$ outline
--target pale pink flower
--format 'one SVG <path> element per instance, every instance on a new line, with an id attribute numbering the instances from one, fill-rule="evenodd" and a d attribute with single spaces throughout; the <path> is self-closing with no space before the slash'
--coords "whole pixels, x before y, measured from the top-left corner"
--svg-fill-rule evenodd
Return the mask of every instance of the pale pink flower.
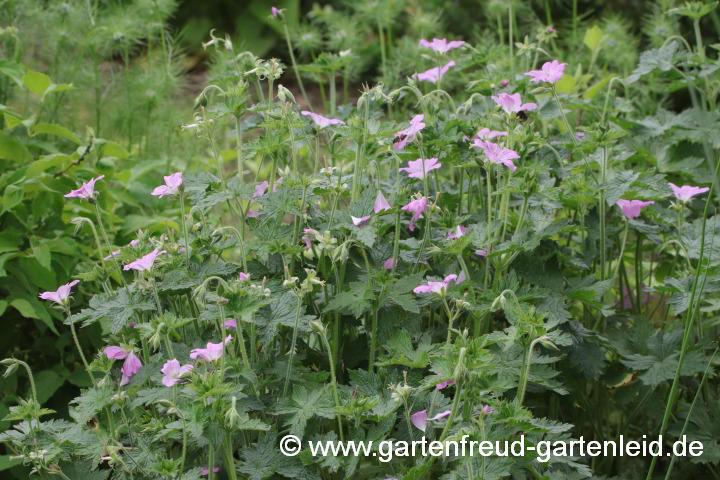
<path id="1" fill-rule="evenodd" d="M 581 139 L 585 137 L 585 136 L 584 132 L 576 132 L 575 134 L 576 138 Z"/>
<path id="2" fill-rule="evenodd" d="M 447 238 L 450 240 L 459 238 L 463 236 L 467 233 L 468 229 L 462 225 L 458 225 L 457 227 L 449 231 L 448 232 Z"/>
<path id="3" fill-rule="evenodd" d="M 490 414 L 491 410 L 490 406 L 488 405 L 484 405 L 482 409 L 483 414 L 487 415 Z"/>
<path id="4" fill-rule="evenodd" d="M 345 122 L 337 119 L 331 119 L 309 111 L 301 111 L 301 114 L 305 116 L 309 116 L 313 121 L 317 127 L 322 128 L 332 125 L 345 125 Z"/>
<path id="5" fill-rule="evenodd" d="M 486 250 L 481 249 L 477 249 L 476 251 L 475 249 L 475 254 L 479 256 L 486 257 L 487 257 L 488 253 Z"/>
<path id="6" fill-rule="evenodd" d="M 544 63 L 541 70 L 535 70 L 527 72 L 523 75 L 534 77 L 529 81 L 536 83 L 543 82 L 554 83 L 561 79 L 564 75 L 564 69 L 567 65 L 567 63 L 561 63 L 554 59 L 553 61 Z"/>
<path id="7" fill-rule="evenodd" d="M 451 379 L 436 384 L 436 389 L 439 390 L 443 389 L 450 385 L 454 384 L 456 382 L 455 381 Z M 438 376 L 443 376 L 440 374 L 438 374 Z"/>
<path id="8" fill-rule="evenodd" d="M 422 293 L 435 293 L 443 295 L 451 282 L 457 283 L 458 276 L 454 274 L 449 274 L 451 275 L 446 276 L 443 281 L 439 282 L 428 281 L 427 285 L 422 285 L 415 288 L 413 292 L 417 294 Z"/>
<path id="9" fill-rule="evenodd" d="M 305 244 L 305 248 L 308 250 L 312 249 L 312 242 L 311 238 L 307 235 L 303 235 L 302 239 Z"/>
<path id="10" fill-rule="evenodd" d="M 428 418 L 427 410 L 423 410 L 412 415 L 411 420 L 414 426 L 425 433 L 428 421 L 432 421 L 447 417 L 451 414 L 451 410 L 447 410 L 432 417 Z"/>
<path id="11" fill-rule="evenodd" d="M 505 87 L 509 85 L 509 81 L 507 80 L 503 80 L 499 82 L 501 87 Z"/>
<path id="12" fill-rule="evenodd" d="M 142 366 L 140 359 L 136 357 L 132 350 L 127 350 L 118 346 L 108 346 L 103 350 L 106 356 L 111 359 L 125 359 L 122 369 L 122 377 L 120 386 L 128 385 L 130 377 L 137 373 Z"/>
<path id="13" fill-rule="evenodd" d="M 385 260 L 383 264 L 384 268 L 388 270 L 392 270 L 393 266 L 393 258 L 391 257 L 386 260 Z"/>
<path id="14" fill-rule="evenodd" d="M 409 127 L 394 134 L 398 139 L 393 145 L 393 149 L 397 150 L 401 150 L 410 142 L 414 140 L 418 132 L 419 132 L 426 126 L 423 122 L 424 118 L 424 114 L 420 114 L 413 117 L 410 121 L 410 125 Z"/>
<path id="15" fill-rule="evenodd" d="M 244 281 L 249 281 L 250 279 L 250 274 L 247 274 L 243 272 L 240 272 L 238 276 L 239 276 L 239 280 Z"/>
<path id="16" fill-rule="evenodd" d="M 201 475 L 204 476 L 209 476 L 209 468 L 207 467 L 203 467 L 202 470 Z M 217 473 L 218 472 L 220 471 L 220 467 L 213 467 L 213 472 Z M 276 10 L 275 7 L 271 7 Z"/>
<path id="17" fill-rule="evenodd" d="M 392 208 L 384 196 L 382 191 L 378 190 L 375 201 L 374 206 L 374 213 L 379 213 L 386 210 L 390 210 Z"/>
<path id="18" fill-rule="evenodd" d="M 194 369 L 193 365 L 188 364 L 183 366 L 182 367 L 177 359 L 173 359 L 166 362 L 162 368 L 161 371 L 164 375 L 162 382 L 166 387 L 170 387 L 182 381 L 181 377 Z"/>
<path id="19" fill-rule="evenodd" d="M 458 285 L 459 285 L 465 282 L 466 278 L 464 273 L 465 272 L 461 270 L 457 277 L 455 284 Z"/>
<path id="20" fill-rule="evenodd" d="M 141 240 L 135 239 L 130 241 L 129 246 L 131 246 L 133 247 L 137 245 L 140 241 Z"/>
<path id="21" fill-rule="evenodd" d="M 249 209 L 246 214 L 246 217 L 249 218 L 254 218 L 259 216 L 263 214 L 263 213 L 264 212 L 256 211 Z"/>
<path id="22" fill-rule="evenodd" d="M 158 196 L 161 198 L 166 195 L 174 195 L 178 194 L 178 190 L 183 183 L 183 176 L 182 172 L 177 172 L 169 176 L 164 176 L 165 185 L 159 186 L 154 189 L 151 195 Z"/>
<path id="23" fill-rule="evenodd" d="M 500 136 L 508 136 L 508 132 L 504 131 L 495 131 L 488 128 L 482 128 L 476 133 L 475 138 L 482 140 L 490 140 Z"/>
<path id="24" fill-rule="evenodd" d="M 492 163 L 505 165 L 513 171 L 515 171 L 516 167 L 512 161 L 514 159 L 519 159 L 520 157 L 514 150 L 502 148 L 498 145 L 492 142 L 487 141 L 487 142 L 476 139 L 474 142 L 473 146 L 478 147 L 483 149 L 485 155 Z"/>
<path id="25" fill-rule="evenodd" d="M 424 81 L 433 83 L 437 83 L 445 74 L 450 68 L 456 65 L 455 61 L 451 61 L 442 67 L 435 67 L 428 70 L 422 73 L 413 74 L 411 78 L 415 79 L 419 81 Z"/>
<path id="26" fill-rule="evenodd" d="M 351 217 L 352 222 L 355 226 L 359 226 L 363 225 L 369 221 L 371 217 L 368 215 L 369 216 L 364 216 L 359 218 L 352 216 Z"/>
<path id="27" fill-rule="evenodd" d="M 61 286 L 55 291 L 42 292 L 39 296 L 40 299 L 49 300 L 62 305 L 65 304 L 70 295 L 72 287 L 79 283 L 79 280 L 75 280 Z"/>
<path id="28" fill-rule="evenodd" d="M 419 219 L 423 218 L 422 213 L 427 209 L 429 204 L 427 197 L 421 197 L 411 201 L 406 205 L 402 207 L 402 211 L 403 210 L 413 213 L 413 215 L 409 223 L 408 227 L 410 231 L 414 231 L 415 227 L 415 222 Z"/>
<path id="29" fill-rule="evenodd" d="M 555 33 L 555 29 L 553 27 L 549 27 L 546 29 L 546 33 L 548 34 L 552 34 Z"/>
<path id="30" fill-rule="evenodd" d="M 142 257 L 134 261 L 129 264 L 124 266 L 124 270 L 126 271 L 130 270 L 143 271 L 151 270 L 156 257 L 167 252 L 164 250 L 159 252 L 158 249 L 154 249 L 153 251 Z"/>
<path id="31" fill-rule="evenodd" d="M 199 359 L 207 362 L 211 362 L 222 357 L 224 350 L 224 346 L 232 339 L 232 335 L 228 335 L 223 342 L 215 344 L 208 342 L 206 348 L 193 349 L 190 354 L 190 359 Z"/>
<path id="32" fill-rule="evenodd" d="M 463 41 L 452 41 L 448 42 L 447 39 L 443 39 L 433 38 L 432 43 L 422 38 L 419 42 L 420 45 L 431 49 L 436 52 L 444 54 L 453 49 L 458 48 L 464 45 L 466 43 Z"/>
<path id="33" fill-rule="evenodd" d="M 255 187 L 255 192 L 253 193 L 252 198 L 265 195 L 267 189 L 269 185 L 269 181 L 264 181 L 260 183 Z M 281 185 L 284 180 L 284 177 L 280 177 L 275 180 L 273 187 L 273 192 L 277 191 L 278 186 Z"/>
<path id="34" fill-rule="evenodd" d="M 687 202 L 691 200 L 695 196 L 709 191 L 709 188 L 705 187 L 696 187 L 687 185 L 680 187 L 672 183 L 668 183 L 673 192 L 677 199 L 683 202 Z"/>
<path id="35" fill-rule="evenodd" d="M 111 252 L 108 256 L 104 257 L 103 261 L 109 261 L 113 257 L 121 253 L 121 250 L 118 250 Z"/>
<path id="36" fill-rule="evenodd" d="M 437 158 L 431 158 L 429 159 L 418 159 L 414 161 L 408 161 L 408 167 L 398 168 L 402 171 L 407 171 L 409 178 L 424 178 L 426 174 L 435 169 L 439 169 L 443 164 L 438 163 Z"/>
<path id="37" fill-rule="evenodd" d="M 224 324 L 225 328 L 231 330 L 237 330 L 237 320 L 235 319 L 229 319 L 224 322 Z"/>
<path id="38" fill-rule="evenodd" d="M 71 197 L 87 199 L 94 197 L 94 191 L 95 183 L 100 180 L 104 178 L 104 174 L 100 176 L 92 179 L 82 185 L 80 189 L 74 190 L 69 193 L 64 195 L 64 197 L 71 198 Z"/>
<path id="39" fill-rule="evenodd" d="M 616 205 L 622 209 L 623 213 L 627 219 L 632 219 L 637 217 L 641 214 L 641 209 L 656 202 L 652 201 L 630 200 L 621 199 L 616 202 Z"/>
<path id="40" fill-rule="evenodd" d="M 534 103 L 527 103 L 523 104 L 519 92 L 511 95 L 506 93 L 501 93 L 490 97 L 498 105 L 502 107 L 507 114 L 513 113 L 517 113 L 521 111 L 531 111 L 536 109 L 537 105 Z"/>
<path id="41" fill-rule="evenodd" d="M 272 18 L 277 18 L 277 16 L 283 11 L 273 6 L 272 8 L 271 6 L 271 14 Z M 204 474 L 207 475 L 207 473 Z"/>

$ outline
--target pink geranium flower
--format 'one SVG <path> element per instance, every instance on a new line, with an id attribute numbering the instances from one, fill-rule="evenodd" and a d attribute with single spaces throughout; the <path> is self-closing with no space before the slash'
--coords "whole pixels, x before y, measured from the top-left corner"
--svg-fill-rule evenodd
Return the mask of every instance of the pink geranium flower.
<path id="1" fill-rule="evenodd" d="M 360 226 L 363 225 L 369 221 L 371 217 L 370 215 L 369 215 L 358 218 L 358 217 L 351 216 L 352 223 L 356 226 Z"/>
<path id="2" fill-rule="evenodd" d="M 438 163 L 437 158 L 432 158 L 428 159 L 418 159 L 414 161 L 408 161 L 408 167 L 398 168 L 402 171 L 407 171 L 409 178 L 418 178 L 422 179 L 428 173 L 432 170 L 440 168 L 443 164 Z"/>
<path id="3" fill-rule="evenodd" d="M 225 328 L 231 330 L 237 330 L 237 320 L 235 319 L 229 319 L 224 322 L 224 324 Z"/>
<path id="4" fill-rule="evenodd" d="M 509 81 L 507 80 L 503 80 L 499 82 L 501 87 L 505 87 L 509 85 Z"/>
<path id="5" fill-rule="evenodd" d="M 537 105 L 534 103 L 527 103 L 523 104 L 519 92 L 511 95 L 506 93 L 500 93 L 500 94 L 491 96 L 492 100 L 496 102 L 496 104 L 502 107 L 507 114 L 513 113 L 517 113 L 521 111 L 531 111 L 536 109 Z"/>
<path id="6" fill-rule="evenodd" d="M 209 476 L 209 468 L 207 467 L 203 467 L 202 470 L 201 475 L 204 476 Z M 213 467 L 213 472 L 217 473 L 218 472 L 220 471 L 220 467 Z M 276 10 L 275 7 L 271 7 Z"/>
<path id="7" fill-rule="evenodd" d="M 259 216 L 263 214 L 263 212 L 257 211 L 256 211 L 249 209 L 245 216 L 248 218 L 254 218 Z"/>
<path id="8" fill-rule="evenodd" d="M 564 69 L 567 63 L 561 63 L 554 59 L 553 61 L 544 63 L 541 70 L 535 70 L 527 72 L 523 75 L 534 77 L 529 81 L 536 83 L 543 82 L 554 83 L 561 79 L 564 75 Z"/>
<path id="9" fill-rule="evenodd" d="M 422 38 L 419 42 L 420 45 L 431 49 L 436 52 L 444 54 L 453 49 L 458 48 L 464 45 L 466 43 L 463 41 L 452 41 L 448 42 L 447 39 L 441 39 L 433 38 L 432 43 Z"/>
<path id="10" fill-rule="evenodd" d="M 456 65 L 455 61 L 451 61 L 442 67 L 438 67 L 432 68 L 422 73 L 417 73 L 412 75 L 412 78 L 420 81 L 424 81 L 433 83 L 437 83 L 445 74 L 450 68 Z"/>
<path id="11" fill-rule="evenodd" d="M 450 385 L 454 384 L 456 382 L 455 381 L 451 379 L 436 384 L 436 389 L 440 390 L 445 388 Z M 438 374 L 438 376 L 443 376 L 440 374 Z"/>
<path id="12" fill-rule="evenodd" d="M 410 142 L 414 140 L 418 132 L 419 132 L 426 126 L 423 122 L 424 118 L 424 114 L 420 114 L 413 117 L 410 121 L 410 125 L 409 127 L 394 134 L 398 139 L 393 145 L 393 149 L 397 150 L 401 150 Z"/>
<path id="13" fill-rule="evenodd" d="M 478 147 L 483 149 L 485 155 L 492 163 L 505 165 L 513 171 L 517 168 L 511 160 L 521 158 L 514 150 L 502 148 L 498 145 L 492 142 L 486 142 L 476 139 L 473 145 L 474 147 Z"/>
<path id="14" fill-rule="evenodd" d="M 462 225 L 458 225 L 457 227 L 449 231 L 447 237 L 450 240 L 459 238 L 463 236 L 467 233 L 468 229 Z"/>
<path id="15" fill-rule="evenodd" d="M 317 127 L 322 128 L 328 127 L 328 126 L 337 124 L 338 125 L 345 125 L 345 122 L 337 119 L 333 119 L 327 118 L 321 115 L 308 111 L 301 111 L 301 114 L 305 116 L 309 116 L 313 121 Z"/>
<path id="16" fill-rule="evenodd" d="M 80 189 L 74 190 L 69 193 L 64 195 L 64 197 L 71 198 L 79 198 L 88 199 L 94 197 L 94 187 L 96 182 L 104 178 L 104 174 L 100 176 L 92 179 L 82 185 Z"/>
<path id="17" fill-rule="evenodd" d="M 169 176 L 164 176 L 165 185 L 162 185 L 155 188 L 151 194 L 152 195 L 162 197 L 166 195 L 174 195 L 178 194 L 178 190 L 183 183 L 183 176 L 182 172 L 177 172 Z"/>
<path id="18" fill-rule="evenodd" d="M 173 359 L 166 362 L 162 368 L 161 371 L 164 375 L 162 382 L 166 387 L 170 387 L 182 381 L 181 377 L 194 369 L 193 365 L 188 364 L 183 366 L 182 367 L 177 359 Z"/>
<path id="19" fill-rule="evenodd" d="M 390 210 L 392 208 L 384 196 L 382 191 L 378 190 L 375 201 L 373 210 L 376 214 L 386 210 Z"/>
<path id="20" fill-rule="evenodd" d="M 122 377 L 120 386 L 128 385 L 130 377 L 137 373 L 142 366 L 140 359 L 136 356 L 132 350 L 127 350 L 124 348 L 117 346 L 108 346 L 103 351 L 108 358 L 113 359 L 125 359 L 122 369 Z"/>
<path id="21" fill-rule="evenodd" d="M 238 276 L 240 281 L 249 281 L 250 279 L 250 274 L 247 274 L 243 272 L 240 272 Z"/>
<path id="22" fill-rule="evenodd" d="M 451 410 L 447 410 L 432 417 L 428 418 L 427 410 L 423 410 L 412 415 L 411 420 L 414 426 L 420 430 L 424 432 L 426 431 L 427 423 L 429 421 L 437 420 L 448 416 L 451 414 Z"/>
<path id="23" fill-rule="evenodd" d="M 429 204 L 427 197 L 421 197 L 411 201 L 406 205 L 402 207 L 402 211 L 403 210 L 413 213 L 413 215 L 409 223 L 408 227 L 410 231 L 414 231 L 415 227 L 415 222 L 419 219 L 423 218 L 422 213 L 427 209 Z"/>
<path id="24" fill-rule="evenodd" d="M 190 354 L 190 359 L 199 359 L 207 362 L 211 362 L 222 357 L 224 350 L 224 346 L 232 339 L 232 335 L 228 335 L 223 342 L 215 344 L 208 342 L 206 348 L 193 349 Z"/>
<path id="25" fill-rule="evenodd" d="M 260 183 L 255 187 L 255 192 L 253 193 L 252 198 L 265 195 L 267 189 L 269 185 L 269 181 L 264 181 Z M 277 190 L 278 186 L 284 181 L 284 177 L 280 177 L 275 180 L 273 187 L 273 192 Z"/>
<path id="26" fill-rule="evenodd" d="M 439 282 L 428 281 L 427 285 L 422 285 L 415 288 L 413 292 L 417 294 L 422 293 L 435 293 L 443 295 L 451 282 L 457 283 L 458 276 L 454 274 L 449 274 L 451 275 L 446 276 L 443 281 Z"/>
<path id="27" fill-rule="evenodd" d="M 153 251 L 142 257 L 134 261 L 129 264 L 124 266 L 124 270 L 126 271 L 130 270 L 143 271 L 151 270 L 156 257 L 167 252 L 164 250 L 159 252 L 158 249 L 154 249 Z"/>
<path id="28" fill-rule="evenodd" d="M 390 270 L 393 268 L 393 258 L 391 257 L 384 261 L 383 265 L 385 269 Z"/>
<path id="29" fill-rule="evenodd" d="M 691 200 L 695 196 L 709 191 L 709 188 L 703 187 L 696 187 L 687 185 L 680 187 L 672 183 L 668 183 L 674 194 L 676 198 L 682 202 L 687 202 Z"/>
<path id="30" fill-rule="evenodd" d="M 479 256 L 486 257 L 487 257 L 488 253 L 486 250 L 481 249 L 477 249 L 476 251 L 475 249 L 475 254 Z"/>
<path id="31" fill-rule="evenodd" d="M 65 304 L 70 295 L 72 287 L 79 283 L 79 280 L 75 280 L 59 287 L 56 291 L 52 291 L 44 292 L 39 295 L 39 298 L 46 300 L 49 300 L 62 305 Z"/>
<path id="32" fill-rule="evenodd" d="M 482 128 L 476 133 L 475 138 L 482 140 L 490 140 L 500 136 L 508 136 L 508 132 L 504 131 L 495 131 L 488 128 Z"/>
<path id="33" fill-rule="evenodd" d="M 277 8 L 273 6 L 272 8 L 271 6 L 271 14 L 272 18 L 277 18 L 278 15 L 282 13 L 282 10 Z M 204 474 L 207 475 L 207 473 Z"/>
<path id="34" fill-rule="evenodd" d="M 629 200 L 621 199 L 616 202 L 616 205 L 622 209 L 623 213 L 627 219 L 632 219 L 638 217 L 640 214 L 643 207 L 656 203 L 653 201 Z"/>

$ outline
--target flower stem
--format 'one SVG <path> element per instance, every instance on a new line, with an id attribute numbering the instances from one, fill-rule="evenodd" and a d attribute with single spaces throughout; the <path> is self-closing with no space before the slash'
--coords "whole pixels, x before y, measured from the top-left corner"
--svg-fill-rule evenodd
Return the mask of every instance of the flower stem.
<path id="1" fill-rule="evenodd" d="M 293 49 L 287 24 L 283 22 L 284 31 L 287 44 L 291 61 L 300 90 L 308 105 L 309 110 L 313 112 L 313 108 L 310 99 L 307 94 L 302 80 L 298 69 Z"/>
<path id="2" fill-rule="evenodd" d="M 334 400 L 336 408 L 340 410 L 340 403 L 338 394 L 336 373 L 335 370 L 335 359 L 333 358 L 331 346 L 330 345 L 325 332 L 322 332 L 321 335 L 324 345 L 328 352 L 329 358 L 329 362 L 331 374 L 331 384 L 333 391 Z M 343 433 L 342 420 L 340 413 L 337 413 L 337 417 L 339 432 L 339 437 L 341 441 L 344 441 Z"/>
<path id="3" fill-rule="evenodd" d="M 299 325 L 299 320 L 302 303 L 303 295 L 297 295 L 298 299 L 295 315 L 295 320 L 290 350 L 288 358 L 288 363 L 286 371 L 286 376 L 283 389 L 283 397 L 286 397 L 288 392 L 293 361 L 297 338 L 297 334 Z M 331 371 L 334 371 L 334 366 L 331 361 Z"/>
<path id="4" fill-rule="evenodd" d="M 185 216 L 184 201 L 184 196 L 181 192 L 179 199 L 180 199 L 181 213 L 181 220 L 183 228 L 184 241 L 185 245 L 184 245 L 188 267 L 190 267 L 190 247 L 188 242 L 188 238 L 186 222 Z"/>
<path id="5" fill-rule="evenodd" d="M 95 379 L 90 368 L 82 349 L 78 339 L 74 325 L 74 321 L 72 321 L 69 309 L 66 312 L 67 316 L 74 342 L 82 361 L 85 368 L 92 382 L 93 386 L 95 386 Z"/>
<path id="6" fill-rule="evenodd" d="M 112 249 L 109 242 L 101 217 L 99 206 L 96 201 L 93 202 L 95 209 L 96 215 L 99 226 L 107 248 L 108 248 L 108 252 L 112 259 L 119 273 L 122 282 L 129 296 L 129 291 L 122 272 L 116 258 L 112 253 Z"/>

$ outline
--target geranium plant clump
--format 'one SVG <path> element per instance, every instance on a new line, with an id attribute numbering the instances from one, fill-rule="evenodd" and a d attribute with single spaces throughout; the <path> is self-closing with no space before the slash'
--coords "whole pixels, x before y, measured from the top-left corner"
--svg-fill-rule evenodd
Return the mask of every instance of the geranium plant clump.
<path id="1" fill-rule="evenodd" d="M 51 303 L 71 335 L 87 382 L 63 416 L 43 406 L 30 365 L 15 354 L 2 361 L 9 379 L 23 367 L 32 388 L 4 416 L 13 425 L 0 435 L 9 455 L 39 478 L 88 479 L 339 479 L 654 478 L 701 478 L 716 473 L 718 434 L 714 381 L 718 259 L 714 205 L 718 170 L 718 65 L 698 40 L 696 51 L 681 52 L 677 38 L 643 55 L 632 74 L 607 77 L 596 63 L 606 39 L 587 31 L 588 64 L 554 44 L 566 33 L 544 24 L 534 39 L 491 48 L 468 40 L 414 39 L 417 67 L 398 85 L 367 82 L 354 100 L 336 106 L 335 73 L 345 71 L 350 53 L 319 52 L 312 69 L 299 67 L 293 54 L 293 73 L 278 59 L 265 60 L 235 50 L 229 37 L 208 40 L 220 71 L 196 99 L 195 116 L 174 133 L 195 142 L 202 161 L 175 167 L 138 194 L 140 204 L 164 213 L 160 224 L 122 239 L 106 226 L 119 222 L 105 196 L 124 187 L 121 175 L 84 176 L 66 196 L 63 212 L 88 211 L 100 256 L 55 291 L 38 292 L 38 299 Z M 548 462 L 538 451 L 522 456 L 396 456 L 387 462 L 376 455 L 312 455 L 309 442 L 457 440 L 504 442 L 523 437 L 527 443 L 618 440 L 621 436 L 664 435 L 666 443 L 683 435 L 704 444 L 707 456 L 695 458 L 584 458 L 555 451 Z M 632 88 L 664 81 L 693 93 L 694 105 L 674 114 L 665 109 L 652 114 L 632 105 Z M 300 76 L 327 75 L 332 98 L 325 113 L 310 106 Z M 101 326 L 103 346 L 81 344 L 76 331 Z M 299 439 L 298 455 L 284 456 L 278 445 L 286 434 Z M 285 9 L 270 8 L 268 21 L 281 22 L 292 53 Z M 297 79 L 303 98 L 282 85 Z M 95 292 L 87 301 L 72 298 L 73 291 Z"/>

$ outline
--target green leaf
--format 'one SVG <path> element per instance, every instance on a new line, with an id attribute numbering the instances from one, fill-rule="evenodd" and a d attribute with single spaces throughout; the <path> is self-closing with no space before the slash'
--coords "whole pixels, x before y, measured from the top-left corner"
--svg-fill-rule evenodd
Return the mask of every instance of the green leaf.
<path id="1" fill-rule="evenodd" d="M 308 421 L 316 416 L 329 419 L 334 418 L 332 398 L 324 389 L 320 389 L 308 392 L 307 387 L 300 385 L 294 385 L 292 395 L 288 398 L 282 399 L 275 410 L 275 415 L 290 415 L 285 422 L 285 425 L 290 427 L 290 434 L 295 435 L 302 438 Z"/>
<path id="2" fill-rule="evenodd" d="M 40 320 L 44 323 L 57 335 L 59 333 L 53 322 L 52 318 L 43 310 L 44 315 L 39 313 L 38 312 L 37 308 L 42 308 L 41 306 L 35 307 L 33 305 L 29 300 L 22 298 L 16 298 L 10 302 L 10 305 L 20 312 L 23 317 L 36 319 Z"/>
<path id="3" fill-rule="evenodd" d="M 672 69 L 675 63 L 685 55 L 678 53 L 680 44 L 676 41 L 672 41 L 662 48 L 649 50 L 641 54 L 639 63 L 631 75 L 626 78 L 626 83 L 634 83 L 643 76 L 657 69 L 666 72 Z"/>
<path id="4" fill-rule="evenodd" d="M 22 464 L 22 459 L 17 458 L 11 459 L 12 455 L 0 455 L 0 472 Z"/>
<path id="5" fill-rule="evenodd" d="M 604 40 L 603 37 L 603 31 L 597 25 L 587 30 L 584 36 L 583 42 L 590 50 L 594 52 L 601 47 Z"/>
<path id="6" fill-rule="evenodd" d="M 26 147 L 13 138 L 7 135 L 4 132 L 0 132 L 0 160 L 8 160 L 16 162 L 28 162 L 32 160 L 32 156 Z"/>
<path id="7" fill-rule="evenodd" d="M 36 245 L 32 245 L 32 251 L 33 255 L 38 262 L 45 268 L 49 270 L 51 269 L 51 255 L 49 247 L 45 244 L 38 244 Z"/>
<path id="8" fill-rule="evenodd" d="M 383 347 L 387 351 L 389 356 L 383 357 L 377 364 L 378 366 L 399 365 L 416 368 L 425 368 L 429 361 L 429 353 L 434 348 L 431 344 L 425 343 L 419 344 L 417 350 L 413 348 L 412 342 L 409 333 L 404 329 L 397 332 Z"/>
<path id="9" fill-rule="evenodd" d="M 37 386 L 37 395 L 38 401 L 41 405 L 51 398 L 54 393 L 65 383 L 65 378 L 61 377 L 59 374 L 52 370 L 44 370 L 35 374 L 35 382 Z"/>
<path id="10" fill-rule="evenodd" d="M 12 209 L 23 201 L 25 193 L 23 188 L 16 185 L 8 185 L 5 190 L 3 196 L 2 209 L 2 213 L 12 210 Z"/>
<path id="11" fill-rule="evenodd" d="M 373 298 L 372 288 L 365 282 L 350 282 L 350 291 L 344 291 L 339 293 L 332 298 L 325 308 L 325 312 L 332 311 L 348 312 L 358 318 L 371 307 L 371 301 Z"/>
<path id="12" fill-rule="evenodd" d="M 78 424 L 85 424 L 102 409 L 109 404 L 114 393 L 113 389 L 107 387 L 101 388 L 94 387 L 84 391 L 79 397 L 72 400 L 70 403 L 76 406 L 70 408 L 70 415 Z"/>
<path id="13" fill-rule="evenodd" d="M 32 70 L 28 70 L 23 78 L 23 82 L 26 88 L 27 88 L 38 96 L 42 96 L 50 86 L 52 83 L 51 78 L 47 75 L 43 73 L 34 71 Z"/>
<path id="14" fill-rule="evenodd" d="M 83 326 L 87 326 L 92 324 L 102 318 L 107 318 L 110 322 L 110 328 L 112 333 L 118 333 L 128 322 L 128 321 L 135 311 L 144 312 L 154 310 L 156 307 L 154 301 L 136 292 L 134 292 L 129 295 L 125 289 L 120 289 L 110 294 L 99 294 L 92 297 L 89 303 L 89 307 L 82 310 L 71 317 L 68 321 L 72 322 L 83 321 Z"/>
<path id="15" fill-rule="evenodd" d="M 34 125 L 32 128 L 32 135 L 42 134 L 46 134 L 58 136 L 69 140 L 78 145 L 82 144 L 81 139 L 71 131 L 61 125 L 42 122 Z"/>

